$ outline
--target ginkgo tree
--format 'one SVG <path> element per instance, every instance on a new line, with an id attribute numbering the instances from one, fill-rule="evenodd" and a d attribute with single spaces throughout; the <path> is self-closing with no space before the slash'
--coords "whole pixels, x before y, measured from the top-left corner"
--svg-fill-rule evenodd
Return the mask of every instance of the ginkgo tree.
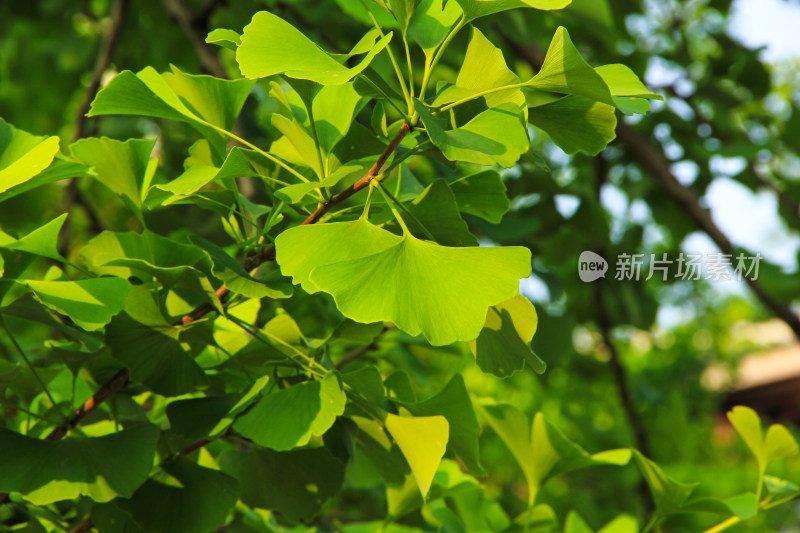
<path id="1" fill-rule="evenodd" d="M 40 186 L 71 178 L 91 180 L 107 188 L 139 225 L 136 231 L 101 231 L 72 255 L 62 253 L 57 243 L 68 217 L 64 213 L 24 236 L 0 232 L 0 323 L 22 362 L 0 361 L 0 398 L 15 405 L 0 431 L 0 501 L 19 510 L 29 531 L 188 532 L 225 531 L 591 531 L 575 508 L 564 518 L 536 499 L 547 480 L 578 469 L 636 464 L 652 492 L 656 511 L 641 524 L 648 532 L 676 512 L 705 512 L 721 515 L 716 532 L 798 495 L 797 485 L 765 474 L 768 462 L 799 452 L 793 437 L 780 425 L 763 437 L 757 415 L 743 407 L 733 410 L 730 420 L 758 459 L 758 483 L 755 491 L 728 498 L 690 498 L 693 487 L 673 480 L 641 452 L 625 448 L 588 453 L 537 413 L 531 422 L 518 407 L 481 398 L 456 373 L 442 389 L 423 400 L 401 365 L 389 372 L 375 364 L 346 367 L 378 342 L 470 351 L 483 372 L 504 378 L 518 371 L 544 373 L 547 365 L 529 346 L 538 326 L 535 307 L 519 293 L 519 281 L 531 275 L 531 252 L 523 246 L 496 246 L 475 236 L 464 215 L 497 224 L 511 207 L 500 169 L 511 169 L 530 151 L 529 128 L 538 128 L 566 153 L 600 153 L 614 137 L 617 114 L 647 113 L 650 99 L 661 99 L 622 63 L 594 67 L 585 61 L 564 27 L 557 27 L 539 72 L 525 79 L 508 67 L 502 52 L 473 23 L 480 18 L 511 9 L 558 10 L 570 0 L 389 0 L 363 4 L 373 26 L 344 53 L 330 53 L 276 13 L 260 10 L 243 29 L 215 29 L 206 40 L 234 53 L 242 77 L 234 80 L 150 67 L 117 73 L 95 96 L 87 116 L 130 115 L 184 123 L 193 131 L 180 175 L 164 175 L 156 139 L 82 138 L 63 148 L 59 137 L 38 137 L 0 122 L 0 203 Z M 527 481 L 524 512 L 512 514 L 492 499 L 479 451 L 481 429 L 494 433 L 507 447 Z M 385 514 L 354 521 L 339 513 L 338 503 L 350 488 L 378 486 L 385 499 Z M 163 236 L 152 221 L 187 206 L 203 211 L 226 236 L 224 242 L 190 226 Z M 270 101 L 266 143 L 248 141 L 235 126 L 248 97 Z M 34 364 L 14 335 L 16 321 L 36 322 L 47 335 L 41 340 L 60 365 Z M 436 67 L 461 32 L 468 34 L 462 67 L 450 79 Z M 621 505 L 618 517 L 600 531 L 638 532 L 640 521 Z M 414 174 L 416 165 L 445 165 L 453 172 L 425 183 Z M 245 178 L 259 185 L 255 193 L 242 190 Z M 309 320 L 319 323 L 312 333 L 303 329 Z M 89 398 L 75 409 L 74 398 Z"/>

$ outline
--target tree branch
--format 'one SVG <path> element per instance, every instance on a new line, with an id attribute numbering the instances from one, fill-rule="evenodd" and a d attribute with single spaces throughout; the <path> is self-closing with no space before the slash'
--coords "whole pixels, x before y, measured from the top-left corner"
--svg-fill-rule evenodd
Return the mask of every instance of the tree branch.
<path id="1" fill-rule="evenodd" d="M 178 24 L 191 40 L 203 69 L 210 74 L 219 78 L 228 78 L 227 73 L 220 59 L 205 41 L 205 35 L 201 34 L 198 26 L 205 25 L 211 12 L 200 11 L 202 16 L 196 17 L 182 0 L 163 0 L 163 4 L 170 15 Z M 204 9 L 214 9 L 216 2 L 210 2 Z"/>
<path id="2" fill-rule="evenodd" d="M 647 138 L 627 124 L 620 122 L 617 126 L 617 138 L 626 145 L 628 152 L 645 169 L 658 180 L 664 190 L 682 207 L 699 228 L 707 234 L 724 254 L 734 255 L 736 250 L 733 244 L 714 222 L 709 212 L 702 207 L 693 192 L 682 185 L 672 173 L 669 163 L 661 151 L 657 150 Z M 792 330 L 800 341 L 800 320 L 790 307 L 773 296 L 756 280 L 746 277 L 745 281 L 756 296 L 771 313 L 785 322 Z"/>
<path id="3" fill-rule="evenodd" d="M 326 202 L 319 205 L 316 210 L 299 225 L 308 225 L 316 223 L 333 208 L 368 186 L 375 177 L 381 174 L 387 162 L 402 141 L 412 128 L 407 122 L 403 122 L 402 126 L 390 143 L 384 150 L 376 162 L 363 177 L 341 192 L 333 196 Z M 244 263 L 244 268 L 248 272 L 267 262 L 275 260 L 275 247 L 271 245 L 262 248 L 253 253 L 249 254 Z M 186 325 L 204 316 L 215 309 L 211 304 L 203 303 L 181 319 L 181 323 Z M 216 291 L 220 299 L 227 297 L 230 291 L 226 287 L 221 287 Z"/>
<path id="4" fill-rule="evenodd" d="M 356 348 L 344 355 L 339 361 L 335 363 L 335 368 L 340 371 L 344 366 L 366 354 L 367 353 L 378 349 L 378 342 L 386 333 L 395 328 L 392 326 L 384 326 L 381 332 L 376 335 L 369 344 L 363 345 Z"/>

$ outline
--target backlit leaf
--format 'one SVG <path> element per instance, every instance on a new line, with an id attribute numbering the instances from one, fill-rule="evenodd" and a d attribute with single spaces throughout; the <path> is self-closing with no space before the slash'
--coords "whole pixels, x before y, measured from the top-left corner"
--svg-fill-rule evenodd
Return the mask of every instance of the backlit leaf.
<path id="1" fill-rule="evenodd" d="M 72 281 L 27 281 L 26 283 L 33 291 L 41 302 L 48 307 L 71 318 L 76 324 L 85 329 L 91 331 L 101 328 L 123 309 L 131 285 L 127 280 L 115 277 L 105 277 Z"/>
<path id="2" fill-rule="evenodd" d="M 388 414 L 385 423 L 387 429 L 394 439 L 406 458 L 424 498 L 427 494 L 445 451 L 448 440 L 449 426 L 446 418 L 442 416 L 418 417 L 404 417 Z"/>
<path id="3" fill-rule="evenodd" d="M 22 184 L 33 178 L 50 166 L 59 150 L 59 138 L 54 136 L 50 137 L 36 136 L 15 128 L 0 118 L 0 194 Z"/>
<path id="4" fill-rule="evenodd" d="M 477 18 L 511 9 L 526 7 L 536 8 L 542 10 L 555 10 L 562 9 L 570 4 L 571 0 L 455 0 L 460 4 L 464 12 L 466 23 Z"/>
<path id="5" fill-rule="evenodd" d="M 262 78 L 278 74 L 284 74 L 289 77 L 311 80 L 324 85 L 339 85 L 347 82 L 366 68 L 372 60 L 388 43 L 391 38 L 390 33 L 376 42 L 372 41 L 371 49 L 358 65 L 348 69 L 310 40 L 292 25 L 272 13 L 261 11 L 254 15 L 250 24 L 245 27 L 237 53 L 237 61 L 243 76 L 247 78 Z"/>
<path id="6" fill-rule="evenodd" d="M 547 132 L 551 139 L 565 152 L 569 154 L 584 152 L 595 155 L 604 149 L 616 136 L 616 126 L 617 122 L 614 107 L 588 98 L 576 96 L 568 96 L 558 100 L 539 106 L 530 109 L 529 119 L 532 124 Z"/>
<path id="7" fill-rule="evenodd" d="M 503 215 L 510 209 L 510 203 L 506 194 L 506 188 L 498 172 L 489 170 L 463 177 L 449 184 L 459 208 L 462 212 L 477 216 L 495 224 L 500 222 Z"/>

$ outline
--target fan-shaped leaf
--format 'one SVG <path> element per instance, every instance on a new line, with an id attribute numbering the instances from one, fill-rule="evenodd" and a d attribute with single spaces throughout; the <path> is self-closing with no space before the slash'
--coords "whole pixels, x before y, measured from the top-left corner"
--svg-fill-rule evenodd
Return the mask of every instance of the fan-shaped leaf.
<path id="1" fill-rule="evenodd" d="M 448 440 L 449 427 L 447 419 L 442 416 L 418 417 L 404 417 L 388 414 L 385 424 L 387 429 L 394 439 L 406 458 L 424 498 L 427 494 L 445 451 Z"/>

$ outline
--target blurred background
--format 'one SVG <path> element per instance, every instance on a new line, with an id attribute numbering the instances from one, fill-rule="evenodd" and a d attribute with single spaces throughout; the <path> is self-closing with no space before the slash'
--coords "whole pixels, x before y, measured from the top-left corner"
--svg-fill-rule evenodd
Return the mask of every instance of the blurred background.
<path id="1" fill-rule="evenodd" d="M 523 78 L 537 70 L 555 28 L 564 24 L 589 64 L 624 63 L 640 75 L 651 89 L 665 97 L 646 115 L 620 116 L 615 142 L 597 156 L 567 155 L 531 125 L 532 151 L 503 175 L 513 207 L 499 225 L 469 218 L 472 229 L 484 242 L 528 246 L 534 254 L 534 275 L 520 285 L 540 313 L 534 349 L 549 365 L 542 377 L 525 370 L 503 380 L 482 373 L 464 351 L 409 344 L 404 350 L 373 354 L 376 359 L 409 368 L 418 387 L 434 392 L 455 372 L 462 372 L 471 393 L 505 398 L 531 413 L 538 411 L 589 451 L 635 445 L 679 480 L 699 481 L 698 495 L 730 496 L 753 488 L 756 474 L 751 458 L 723 416 L 732 405 L 750 405 L 767 419 L 787 424 L 796 435 L 800 418 L 800 276 L 797 271 L 800 242 L 800 2 L 796 0 L 575 0 L 565 11 L 549 13 L 520 9 L 477 21 L 482 33 L 503 50 L 508 65 Z M 207 31 L 220 27 L 241 30 L 256 10 L 269 9 L 302 28 L 331 51 L 345 51 L 370 23 L 359 0 L 312 1 L 138 0 L 0 1 L 0 118 L 33 134 L 60 134 L 63 146 L 79 136 L 157 137 L 161 180 L 177 174 L 193 135 L 185 125 L 130 118 L 80 119 L 99 54 L 111 55 L 100 83 L 124 69 L 138 70 L 150 64 L 161 72 L 173 64 L 187 72 L 239 77 L 232 52 L 203 44 Z M 634 514 L 648 504 L 634 467 L 616 473 L 591 470 L 549 483 L 541 500 L 560 510 L 579 500 L 581 513 L 590 523 L 603 524 L 625 506 Z M 110 193 L 88 180 L 76 194 L 98 207 L 94 212 L 70 201 L 72 227 L 66 249 L 72 255 L 100 228 L 122 230 L 136 226 Z M 63 211 L 67 190 L 58 182 L 14 198 L 0 207 L 0 225 L 8 232 L 25 232 Z M 680 253 L 761 256 L 757 279 L 708 280 L 708 264 L 698 280 L 681 280 L 676 269 Z M 506 508 L 521 511 L 524 487 L 518 468 L 493 433 L 482 437 L 483 464 L 490 473 L 487 483 Z M 264 143 L 269 134 L 270 97 L 258 89 L 247 105 L 239 126 L 249 141 Z M 791 503 L 730 531 L 800 531 L 800 504 Z M 586 250 L 598 253 L 610 262 L 606 278 L 587 284 L 578 278 L 578 256 Z M 179 217 L 160 221 L 164 228 L 219 226 L 202 212 L 187 206 Z M 466 48 L 467 31 L 460 33 L 436 76 L 453 79 Z M 619 254 L 644 254 L 641 279 L 614 279 Z M 670 521 L 670 531 L 697 531 L 715 524 L 715 516 L 689 515 Z M 676 261 L 665 281 L 659 273 L 645 281 L 652 255 Z M 422 184 L 453 169 L 411 164 L 412 171 Z M 800 480 L 800 461 L 780 462 L 771 473 L 786 479 Z M 369 112 L 359 119 L 369 126 Z"/>

